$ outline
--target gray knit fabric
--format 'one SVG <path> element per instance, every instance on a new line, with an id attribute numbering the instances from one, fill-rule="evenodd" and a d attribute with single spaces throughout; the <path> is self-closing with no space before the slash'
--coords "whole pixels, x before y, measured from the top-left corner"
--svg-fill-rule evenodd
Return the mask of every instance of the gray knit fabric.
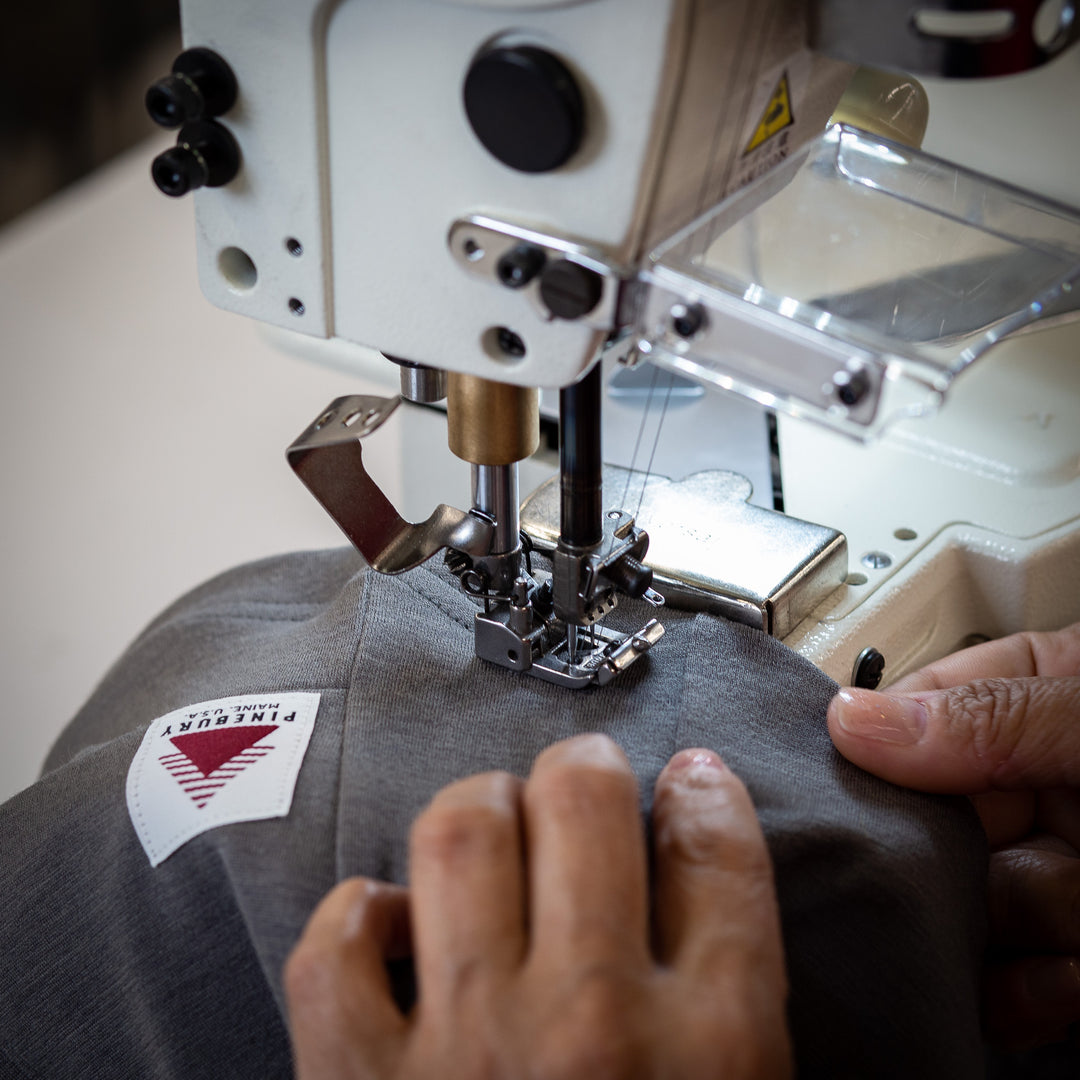
<path id="1" fill-rule="evenodd" d="M 503 768 L 524 776 L 540 749 L 575 732 L 604 731 L 625 749 L 641 782 L 644 812 L 658 771 L 677 748 L 705 745 L 718 751 L 750 787 L 775 859 L 792 990 L 789 1013 L 802 1077 L 971 1077 L 983 1075 L 977 1012 L 985 853 L 981 831 L 966 801 L 916 795 L 876 780 L 840 759 L 828 739 L 823 716 L 835 684 L 772 638 L 712 616 L 664 611 L 667 635 L 651 654 L 609 687 L 575 693 L 489 666 L 472 656 L 472 604 L 444 574 L 424 568 L 395 579 L 367 573 L 353 552 L 337 551 L 276 558 L 230 572 L 191 593 L 156 620 L 129 649 L 56 744 L 41 781 L 0 809 L 0 875 L 4 912 L 0 930 L 0 1075 L 18 1077 L 287 1077 L 291 1072 L 279 983 L 283 962 L 315 904 L 336 881 L 356 873 L 405 882 L 407 831 L 418 810 L 446 782 L 477 771 Z M 124 794 L 127 770 L 149 721 L 184 705 L 234 694 L 320 691 L 319 713 L 288 818 L 225 825 L 193 839 L 152 869 L 130 825 Z M 646 613 L 627 603 L 615 614 L 628 626 Z"/>

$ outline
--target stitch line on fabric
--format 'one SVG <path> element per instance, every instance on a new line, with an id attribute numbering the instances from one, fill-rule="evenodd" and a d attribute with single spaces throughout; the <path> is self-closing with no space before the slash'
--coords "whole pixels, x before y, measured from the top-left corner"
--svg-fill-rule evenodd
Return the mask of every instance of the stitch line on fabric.
<path id="1" fill-rule="evenodd" d="M 356 607 L 356 639 L 350 663 L 344 697 L 341 730 L 341 751 L 338 756 L 338 773 L 334 793 L 334 871 L 335 881 L 341 881 L 345 877 L 343 866 L 341 816 L 342 810 L 341 788 L 343 784 L 351 703 L 354 699 L 354 694 L 360 693 L 359 658 L 368 628 L 371 591 L 366 571 L 359 575 L 359 595 Z"/>
<path id="2" fill-rule="evenodd" d="M 425 601 L 466 630 L 471 631 L 473 625 L 471 621 L 462 618 L 460 613 L 453 610 L 434 594 L 420 587 L 420 583 L 423 579 L 418 576 L 407 584 L 417 596 Z"/>
<path id="3" fill-rule="evenodd" d="M 694 648 L 702 635 L 706 619 L 699 613 L 681 623 L 679 631 L 683 636 L 684 656 L 678 706 L 672 710 L 673 721 L 669 726 L 669 736 L 665 761 L 669 760 L 680 749 L 687 748 L 684 732 L 688 725 L 688 717 L 700 714 L 699 703 L 700 688 L 708 685 L 708 679 L 702 679 L 696 661 L 698 651 Z"/>
<path id="4" fill-rule="evenodd" d="M 154 633 L 169 627 L 212 619 L 226 619 L 238 621 L 248 621 L 274 623 L 280 622 L 294 624 L 308 621 L 322 612 L 324 608 L 314 608 L 309 612 L 303 615 L 286 615 L 274 616 L 267 614 L 250 614 L 228 611 L 206 611 L 177 617 L 155 629 Z"/>

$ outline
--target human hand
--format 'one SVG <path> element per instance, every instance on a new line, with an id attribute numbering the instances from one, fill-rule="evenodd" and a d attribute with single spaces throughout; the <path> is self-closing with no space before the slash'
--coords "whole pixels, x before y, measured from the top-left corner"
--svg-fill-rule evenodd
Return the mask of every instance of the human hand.
<path id="1" fill-rule="evenodd" d="M 654 891 L 651 921 L 646 857 L 635 780 L 623 753 L 604 735 L 570 738 L 541 753 L 527 782 L 499 772 L 475 776 L 445 787 L 418 818 L 411 833 L 411 891 L 358 878 L 339 884 L 316 909 L 286 967 L 285 984 L 298 1078 L 553 1078 L 769 1078 L 791 1076 L 791 1060 L 785 1017 L 786 980 L 771 864 L 749 796 L 740 781 L 710 751 L 688 750 L 675 755 L 657 779 L 653 816 Z M 392 1001 L 384 960 L 408 947 L 410 923 L 419 991 L 416 1008 L 405 1016 Z"/>
<path id="2" fill-rule="evenodd" d="M 828 724 L 835 745 L 852 762 L 890 781 L 924 791 L 971 795 L 992 847 L 988 893 L 992 958 L 985 979 L 984 1017 L 989 1037 L 1009 1048 L 1023 1048 L 1066 1038 L 1070 1024 L 1080 1021 L 1080 623 L 1058 632 L 1019 634 L 960 651 L 898 681 L 883 693 L 843 689 L 829 706 Z"/>

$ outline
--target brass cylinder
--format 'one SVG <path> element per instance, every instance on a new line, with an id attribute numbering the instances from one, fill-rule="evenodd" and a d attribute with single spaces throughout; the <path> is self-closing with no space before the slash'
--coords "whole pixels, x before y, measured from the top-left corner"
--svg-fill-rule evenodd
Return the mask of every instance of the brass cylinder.
<path id="1" fill-rule="evenodd" d="M 927 94 L 922 85 L 910 76 L 861 66 L 856 70 L 833 113 L 832 122 L 846 124 L 915 148 L 920 147 L 928 123 L 929 105 Z"/>
<path id="2" fill-rule="evenodd" d="M 530 456 L 539 446 L 539 395 L 537 389 L 503 384 L 475 376 L 451 372 L 448 379 L 448 441 L 451 451 L 463 460 L 480 465 L 508 465 Z"/>

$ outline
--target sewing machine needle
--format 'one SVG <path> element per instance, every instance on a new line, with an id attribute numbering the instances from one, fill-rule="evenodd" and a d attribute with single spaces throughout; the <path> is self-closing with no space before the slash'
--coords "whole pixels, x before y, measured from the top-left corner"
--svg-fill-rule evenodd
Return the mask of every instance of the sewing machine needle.
<path id="1" fill-rule="evenodd" d="M 577 650 L 577 644 L 578 626 L 573 623 L 567 623 L 567 638 L 568 662 L 572 667 L 575 663 Z"/>

